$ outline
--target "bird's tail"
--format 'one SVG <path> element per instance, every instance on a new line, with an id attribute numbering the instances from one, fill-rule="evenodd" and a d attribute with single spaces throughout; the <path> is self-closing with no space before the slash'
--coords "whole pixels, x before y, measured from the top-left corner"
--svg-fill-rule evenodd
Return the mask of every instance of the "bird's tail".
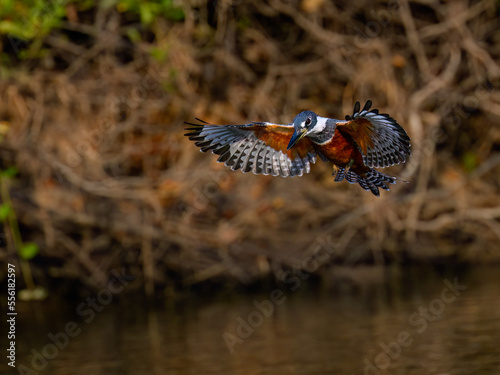
<path id="1" fill-rule="evenodd" d="M 390 190 L 387 184 L 395 184 L 397 180 L 407 182 L 391 176 L 386 175 L 372 168 L 360 175 L 357 174 L 351 170 L 345 170 L 344 168 L 340 168 L 335 177 L 335 181 L 341 181 L 345 178 L 348 182 L 352 184 L 357 183 L 366 191 L 370 191 L 376 196 L 380 196 L 379 188 L 389 191 Z"/>

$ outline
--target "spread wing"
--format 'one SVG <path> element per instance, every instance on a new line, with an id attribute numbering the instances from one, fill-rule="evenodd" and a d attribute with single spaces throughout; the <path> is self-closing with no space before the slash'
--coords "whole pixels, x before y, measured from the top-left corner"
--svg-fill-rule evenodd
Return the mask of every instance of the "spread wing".
<path id="1" fill-rule="evenodd" d="M 310 172 L 310 164 L 316 162 L 316 153 L 313 145 L 309 139 L 303 138 L 290 150 L 286 150 L 289 141 L 293 133 L 294 129 L 292 125 L 284 125 L 265 122 L 254 122 L 243 125 L 213 125 L 198 119 L 202 124 L 185 123 L 190 126 L 185 129 L 191 132 L 184 134 L 195 142 L 196 146 L 200 147 L 202 152 L 210 150 L 219 156 L 217 162 L 223 162 L 233 170 L 241 169 L 244 173 L 251 171 L 255 174 L 260 174 L 286 177 L 291 176 L 300 176 Z"/>
<path id="2" fill-rule="evenodd" d="M 380 114 L 377 109 L 370 110 L 372 103 L 369 99 L 360 112 L 360 103 L 356 102 L 352 116 L 346 116 L 346 122 L 337 122 L 337 130 L 341 132 L 344 136 L 347 135 L 355 141 L 363 155 L 363 160 L 366 165 L 370 167 L 385 167 L 405 162 L 407 155 L 410 155 L 410 139 L 404 129 L 391 117 L 387 114 Z"/>

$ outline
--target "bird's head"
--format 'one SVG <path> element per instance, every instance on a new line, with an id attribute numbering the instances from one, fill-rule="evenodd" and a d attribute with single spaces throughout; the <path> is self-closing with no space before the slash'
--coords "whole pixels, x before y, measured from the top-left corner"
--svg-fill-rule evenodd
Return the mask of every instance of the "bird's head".
<path id="1" fill-rule="evenodd" d="M 287 150 L 291 149 L 297 142 L 305 136 L 314 131 L 314 129 L 318 121 L 317 120 L 318 116 L 314 112 L 310 111 L 303 111 L 294 118 L 293 123 L 294 128 L 294 132 L 287 147 Z"/>

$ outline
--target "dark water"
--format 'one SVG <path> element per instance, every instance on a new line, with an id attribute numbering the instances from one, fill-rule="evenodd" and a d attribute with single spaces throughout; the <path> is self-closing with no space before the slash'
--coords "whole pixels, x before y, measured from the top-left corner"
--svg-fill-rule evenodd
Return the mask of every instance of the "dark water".
<path id="1" fill-rule="evenodd" d="M 99 313 L 89 306 L 85 300 L 44 302 L 38 306 L 36 317 L 31 306 L 20 307 L 25 310 L 18 318 L 17 363 L 20 373 L 65 374 L 366 374 L 500 374 L 500 268 L 478 268 L 469 271 L 440 273 L 421 269 L 388 270 L 378 269 L 330 273 L 320 285 L 307 279 L 281 286 L 277 291 L 272 287 L 260 294 L 240 294 L 199 298 L 195 296 L 175 303 L 166 303 L 148 310 L 139 301 L 113 300 Z"/>

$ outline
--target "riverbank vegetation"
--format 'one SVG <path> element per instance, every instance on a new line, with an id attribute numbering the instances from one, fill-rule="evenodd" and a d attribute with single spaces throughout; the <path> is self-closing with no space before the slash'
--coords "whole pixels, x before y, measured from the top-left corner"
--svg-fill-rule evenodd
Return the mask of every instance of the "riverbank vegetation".
<path id="1" fill-rule="evenodd" d="M 157 289 L 170 293 L 205 282 L 247 284 L 266 278 L 281 280 L 293 268 L 319 274 L 326 268 L 345 265 L 429 262 L 491 263 L 500 261 L 499 149 L 500 145 L 500 53 L 499 4 L 494 1 L 453 1 L 447 2 L 397 1 L 356 2 L 312 0 L 290 1 L 138 1 L 134 0 L 22 1 L 10 0 L 0 10 L 0 169 L 16 168 L 17 174 L 9 177 L 9 194 L 23 240 L 31 245 L 28 259 L 35 282 L 64 293 L 76 284 L 96 288 L 104 286 L 114 270 L 125 268 L 150 295 Z M 390 114 L 406 129 L 412 140 L 412 155 L 405 166 L 386 171 L 410 183 L 399 183 L 377 198 L 353 185 L 334 182 L 328 165 L 319 161 L 307 176 L 286 179 L 233 172 L 216 163 L 216 156 L 202 153 L 184 137 L 183 123 L 197 117 L 216 123 L 245 123 L 249 121 L 290 122 L 299 111 L 309 109 L 327 117 L 341 118 L 351 113 L 354 103 L 370 99 L 379 110 Z M 7 216 L 3 216 L 1 263 L 17 262 L 20 255 Z"/>

